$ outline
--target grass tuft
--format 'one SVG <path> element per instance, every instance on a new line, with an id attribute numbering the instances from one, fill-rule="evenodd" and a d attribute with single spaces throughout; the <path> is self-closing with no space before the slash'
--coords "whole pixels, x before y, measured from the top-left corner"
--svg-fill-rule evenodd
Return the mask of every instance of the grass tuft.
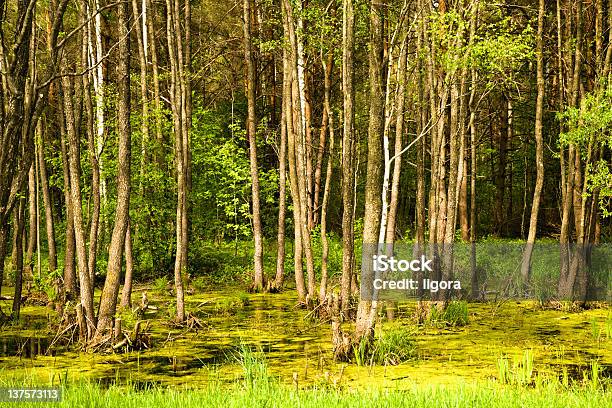
<path id="1" fill-rule="evenodd" d="M 412 334 L 408 331 L 404 329 L 396 329 L 381 333 L 379 337 L 375 338 L 373 342 L 367 338 L 363 338 L 355 348 L 354 352 L 356 363 L 361 366 L 370 365 L 397 365 L 416 357 L 416 346 Z"/>
<path id="2" fill-rule="evenodd" d="M 442 324 L 455 327 L 458 326 L 466 326 L 469 322 L 468 306 L 466 301 L 452 301 L 447 304 L 445 308 L 441 305 L 437 304 L 432 304 L 428 319 L 428 322 L 435 324 L 435 325 Z"/>

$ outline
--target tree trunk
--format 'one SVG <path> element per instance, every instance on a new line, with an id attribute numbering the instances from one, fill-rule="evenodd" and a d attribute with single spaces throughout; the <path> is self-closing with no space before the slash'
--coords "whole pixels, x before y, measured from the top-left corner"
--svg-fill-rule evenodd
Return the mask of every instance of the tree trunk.
<path id="1" fill-rule="evenodd" d="M 417 101 L 418 105 L 417 122 L 417 133 L 422 137 L 417 146 L 416 175 L 417 181 L 416 204 L 416 231 L 415 242 L 416 256 L 423 255 L 425 248 L 425 230 L 426 226 L 425 195 L 425 167 L 427 148 L 426 143 L 428 110 L 425 99 L 426 94 L 424 72 L 425 67 L 421 58 L 416 61 L 417 67 Z M 424 38 L 423 27 L 418 30 L 417 37 L 416 51 L 420 54 L 424 52 L 423 43 Z M 421 284 L 417 292 L 417 296 L 422 299 L 424 292 Z M 423 272 L 417 273 L 417 279 L 421 281 L 425 277 Z M 421 7 L 421 3 L 419 0 L 416 7 Z"/>
<path id="2" fill-rule="evenodd" d="M 539 0 L 538 23 L 538 28 L 536 40 L 537 74 L 537 91 L 535 121 L 536 159 L 536 180 L 532 204 L 528 236 L 522 260 L 521 271 L 522 278 L 525 284 L 528 284 L 530 279 L 531 259 L 537 231 L 537 224 L 541 193 L 544 180 L 543 145 L 543 125 L 542 121 L 545 86 L 544 80 L 543 37 L 545 10 L 545 0 Z"/>
<path id="3" fill-rule="evenodd" d="M 100 0 L 95 0 L 94 33 L 94 40 L 89 39 L 92 57 L 92 66 L 96 67 L 93 78 L 95 97 L 96 127 L 96 155 L 99 159 L 99 164 L 100 172 L 103 173 L 103 162 L 101 159 L 104 142 L 105 104 L 105 98 L 104 73 L 102 60 L 103 56 L 102 21 L 102 13 L 99 12 L 100 6 Z M 103 177 L 100 181 L 100 192 L 103 206 L 106 207 L 107 198 L 106 195 L 106 181 Z M 93 48 L 95 45 L 95 51 Z"/>
<path id="4" fill-rule="evenodd" d="M 33 258 L 34 248 L 36 243 L 37 229 L 36 195 L 35 166 L 33 162 L 28 173 L 28 205 L 29 227 L 27 242 L 27 248 L 24 265 L 24 274 L 26 279 L 33 279 Z"/>
<path id="5" fill-rule="evenodd" d="M 285 271 L 284 262 L 285 264 L 285 240 L 286 200 L 286 184 L 287 140 L 287 113 L 286 104 L 283 102 L 281 115 L 280 130 L 279 165 L 279 203 L 277 231 L 277 255 L 276 274 L 273 286 L 274 290 L 280 290 L 283 286 Z M 283 49 L 283 90 L 287 81 L 286 76 L 287 63 L 286 52 Z M 283 101 L 286 96 L 283 91 Z"/>
<path id="6" fill-rule="evenodd" d="M 86 129 L 87 137 L 87 143 L 92 176 L 91 187 L 91 199 L 92 205 L 90 217 L 89 237 L 88 264 L 89 274 L 92 284 L 95 280 L 96 264 L 100 218 L 101 198 L 100 169 L 98 157 L 98 149 L 96 146 L 99 129 L 96 128 L 96 118 L 91 93 L 90 81 L 93 77 L 94 84 L 97 79 L 93 75 L 93 71 L 82 76 L 83 94 L 84 104 L 87 117 Z M 88 32 L 84 32 L 82 40 L 81 70 L 85 71 L 93 62 L 92 58 L 88 57 L 89 42 L 88 38 L 92 35 Z M 80 14 L 81 23 L 84 24 L 88 17 L 84 7 Z"/>
<path id="7" fill-rule="evenodd" d="M 118 31 L 119 37 L 117 71 L 118 95 L 118 115 L 117 119 L 118 151 L 117 194 L 117 203 L 113 230 L 109 247 L 108 264 L 105 283 L 101 294 L 98 321 L 94 343 L 103 336 L 111 328 L 116 310 L 122 267 L 123 253 L 125 247 L 126 231 L 128 227 L 130 199 L 130 168 L 131 146 L 130 105 L 130 62 L 129 19 L 129 8 L 127 2 L 118 5 Z"/>
<path id="8" fill-rule="evenodd" d="M 295 51 L 292 45 L 287 55 L 287 60 L 284 64 L 283 102 L 285 110 L 285 116 L 287 131 L 287 147 L 290 183 L 290 189 L 293 205 L 294 241 L 294 270 L 298 300 L 303 303 L 306 301 L 306 291 L 303 271 L 302 230 L 301 221 L 302 217 L 297 177 L 296 152 L 296 135 L 300 126 L 299 111 L 294 105 L 293 93 L 297 76 L 294 67 L 294 55 Z M 288 1 L 283 0 L 283 25 L 285 36 L 291 38 L 293 35 L 293 23 L 291 11 L 291 6 Z"/>
<path id="9" fill-rule="evenodd" d="M 80 143 L 75 126 L 73 105 L 72 98 L 73 92 L 72 79 L 68 77 L 63 77 L 62 81 L 64 93 L 64 112 L 68 141 L 69 152 L 68 156 L 69 160 L 71 191 L 71 199 L 74 224 L 75 239 L 79 278 L 81 299 L 87 320 L 89 332 L 95 328 L 95 317 L 93 307 L 93 283 L 90 276 L 88 267 L 84 229 L 83 225 L 82 206 L 80 183 L 80 156 L 79 147 Z M 88 337 L 93 334 L 88 332 Z"/>
<path id="10" fill-rule="evenodd" d="M 322 172 L 326 140 L 329 123 L 329 114 L 324 101 L 319 138 L 319 145 L 317 155 L 317 161 L 314 178 L 313 226 L 317 224 L 319 220 L 319 215 L 320 211 L 319 207 L 321 184 Z M 333 52 L 329 52 L 326 61 L 321 56 L 321 62 L 323 66 L 324 74 L 324 93 L 331 85 L 331 77 L 333 69 Z"/>
<path id="11" fill-rule="evenodd" d="M 308 298 L 313 299 L 315 295 L 315 284 L 314 262 L 311 243 L 311 232 L 309 226 L 309 217 L 312 213 L 309 198 L 307 174 L 307 148 L 305 140 L 306 114 L 304 110 L 305 98 L 303 78 L 303 64 L 300 64 L 301 46 L 301 41 L 298 37 L 294 24 L 293 7 L 289 2 L 285 0 L 286 24 L 290 47 L 289 60 L 292 79 L 291 84 L 292 109 L 293 121 L 292 125 L 295 137 L 289 139 L 289 144 L 293 143 L 293 152 L 291 146 L 288 146 L 290 150 L 290 168 L 293 160 L 294 170 L 290 170 L 293 174 L 295 170 L 296 191 L 292 187 L 292 194 L 294 205 L 299 207 L 299 211 L 294 214 L 300 217 L 294 221 L 301 240 L 299 247 L 296 243 L 296 255 L 298 249 L 304 254 L 308 279 Z M 302 280 L 298 275 L 297 260 L 296 261 L 296 279 Z M 299 275 L 303 274 L 300 267 Z"/>
<path id="12" fill-rule="evenodd" d="M 66 143 L 66 134 L 63 115 L 63 110 L 60 106 L 60 112 L 61 134 L 60 138 L 63 175 L 64 200 L 66 211 L 66 226 L 65 237 L 64 260 L 64 290 L 67 300 L 77 298 L 77 281 L 75 263 L 75 258 L 76 246 L 74 224 L 74 207 L 71 196 L 71 188 L 69 160 Z"/>
<path id="13" fill-rule="evenodd" d="M 562 176 L 565 180 L 562 197 L 562 219 L 560 235 L 561 251 L 561 270 L 558 288 L 558 297 L 566 299 L 573 298 L 576 279 L 576 254 L 572 254 L 569 242 L 571 232 L 570 213 L 573 208 L 574 216 L 574 227 L 579 226 L 579 220 L 581 213 L 581 208 L 575 208 L 580 201 L 578 197 L 580 189 L 576 184 L 580 182 L 580 177 L 578 173 L 580 168 L 580 149 L 573 143 L 569 144 L 567 158 L 562 150 L 560 157 Z M 571 90 L 569 103 L 571 107 L 578 107 L 580 91 L 580 80 L 582 64 L 582 49 L 583 25 L 582 2 L 578 0 L 576 14 L 576 29 L 574 63 L 571 75 L 567 82 Z M 581 231 L 577 230 L 575 236 L 580 237 Z"/>
<path id="14" fill-rule="evenodd" d="M 467 170 L 468 168 L 467 163 L 468 155 L 464 152 L 463 156 L 463 160 L 461 164 L 464 176 L 461 180 L 458 207 L 459 205 L 459 219 L 461 234 L 461 238 L 463 242 L 468 242 L 469 240 L 468 208 L 467 175 Z"/>
<path id="15" fill-rule="evenodd" d="M 370 100 L 368 138 L 367 171 L 365 189 L 365 206 L 363 240 L 363 250 L 365 254 L 366 246 L 377 249 L 379 242 L 381 211 L 382 213 L 381 193 L 383 169 L 383 158 L 382 141 L 384 129 L 384 105 L 385 97 L 384 93 L 383 50 L 383 35 L 384 15 L 386 8 L 386 1 L 372 0 L 370 4 L 370 33 L 369 64 Z M 376 313 L 378 306 L 377 295 L 369 285 L 374 279 L 374 271 L 371 262 L 365 262 L 362 266 L 362 278 L 365 282 L 366 287 L 362 286 L 361 299 L 359 303 L 355 330 L 357 339 L 365 338 L 369 339 L 373 338 Z"/>
<path id="16" fill-rule="evenodd" d="M 23 238 L 25 222 L 25 215 L 26 199 L 24 198 L 20 198 L 18 207 L 15 209 L 16 225 L 15 238 L 12 245 L 16 248 L 16 259 L 14 260 L 15 270 L 15 278 L 14 295 L 12 307 L 12 313 L 11 317 L 15 320 L 18 320 L 20 315 L 23 279 L 23 271 L 24 267 L 23 262 Z"/>
<path id="17" fill-rule="evenodd" d="M 477 82 L 477 74 L 475 69 L 471 69 L 471 91 L 469 104 L 470 116 L 469 122 L 470 134 L 470 158 L 471 162 L 470 169 L 470 256 L 471 282 L 471 295 L 473 300 L 480 299 L 479 279 L 476 261 L 476 235 L 477 231 L 476 208 L 476 188 L 477 166 L 476 145 L 477 141 L 476 134 L 476 110 L 474 98 L 475 98 Z"/>
<path id="18" fill-rule="evenodd" d="M 44 141 L 38 149 L 38 158 L 37 156 L 40 172 L 40 183 L 43 195 L 43 201 L 45 209 L 45 216 L 48 252 L 48 262 L 49 272 L 54 272 L 57 268 L 57 258 L 54 221 L 53 216 L 53 211 L 50 192 L 49 193 L 48 178 L 46 164 L 44 157 Z M 40 120 L 37 126 L 37 132 L 42 141 L 43 138 L 43 130 L 42 123 Z"/>
<path id="19" fill-rule="evenodd" d="M 0 296 L 2 292 L 2 288 L 4 273 L 4 263 L 6 254 L 6 250 L 8 245 L 7 239 L 9 235 L 9 225 L 8 223 L 5 225 L 0 225 Z M 0 313 L 2 313 L 1 308 Z"/>
<path id="20" fill-rule="evenodd" d="M 398 65 L 398 84 L 395 99 L 396 122 L 395 127 L 394 165 L 391 186 L 391 191 L 385 237 L 386 244 L 394 243 L 396 230 L 396 222 L 398 210 L 399 196 L 399 186 L 400 182 L 402 158 L 401 157 L 404 122 L 404 111 L 406 72 L 407 45 L 405 42 L 401 47 Z"/>
<path id="21" fill-rule="evenodd" d="M 255 77 L 254 58 L 252 54 L 251 23 L 251 0 L 243 0 L 244 16 L 243 23 L 244 43 L 244 56 L 247 69 L 246 89 L 248 110 L 247 129 L 249 144 L 249 152 L 250 170 L 252 193 L 252 207 L 254 247 L 254 278 L 253 287 L 255 291 L 259 292 L 263 290 L 264 284 L 263 259 L 263 242 L 260 209 L 260 193 L 257 163 L 256 129 L 255 94 Z"/>
<path id="22" fill-rule="evenodd" d="M 334 129 L 333 114 L 330 103 L 331 85 L 331 81 L 333 66 L 333 58 L 328 58 L 327 64 L 322 57 L 321 60 L 323 66 L 325 79 L 324 84 L 324 114 L 327 118 L 329 132 L 330 134 L 328 159 L 321 211 L 321 241 L 322 247 L 321 270 L 321 280 L 319 292 L 319 302 L 322 303 L 327 299 L 328 274 L 328 267 L 329 245 L 327 235 L 327 214 L 333 167 L 334 153 Z M 321 162 L 324 156 L 321 155 Z"/>
<path id="23" fill-rule="evenodd" d="M 132 249 L 131 224 L 128 219 L 128 225 L 126 231 L 124 255 L 125 253 L 126 268 L 124 282 L 121 299 L 120 308 L 130 308 L 132 304 L 131 299 L 132 290 L 133 272 L 133 254 Z"/>
<path id="24" fill-rule="evenodd" d="M 353 223 L 354 195 L 354 165 L 353 156 L 355 148 L 354 118 L 355 114 L 354 107 L 355 95 L 353 86 L 354 72 L 354 34 L 355 24 L 354 19 L 353 0 L 343 0 L 343 34 L 342 57 L 342 76 L 343 112 L 342 164 L 342 204 L 343 208 L 342 223 L 342 243 L 343 251 L 341 285 L 341 308 L 344 316 L 348 317 L 351 288 L 351 279 L 354 273 L 354 227 Z"/>
<path id="25" fill-rule="evenodd" d="M 159 69 L 156 40 L 154 23 L 152 17 L 153 11 L 151 3 L 151 0 L 145 0 L 143 4 L 143 10 L 148 9 L 148 11 L 145 18 L 148 32 L 152 34 L 148 45 L 150 45 L 151 51 L 151 59 L 153 82 L 153 88 L 155 108 L 154 116 L 155 118 L 155 129 L 157 145 L 157 149 L 156 156 L 159 168 L 163 168 L 165 163 L 164 154 L 164 145 L 165 141 L 162 131 L 162 109 L 160 92 Z M 147 48 L 145 44 L 144 51 L 147 52 Z"/>
<path id="26" fill-rule="evenodd" d="M 142 179 L 144 178 L 147 150 L 147 145 L 149 142 L 149 121 L 148 98 L 147 71 L 147 65 L 144 46 L 147 34 L 146 29 L 146 24 L 139 24 L 138 20 L 140 15 L 138 8 L 138 0 L 132 0 L 132 12 L 134 17 L 138 49 L 138 53 L 140 70 L 140 81 L 141 111 L 141 138 L 140 177 L 140 194 L 143 195 Z M 146 11 L 146 0 L 144 3 L 143 13 Z M 146 22 L 146 14 L 143 14 L 143 20 Z"/>

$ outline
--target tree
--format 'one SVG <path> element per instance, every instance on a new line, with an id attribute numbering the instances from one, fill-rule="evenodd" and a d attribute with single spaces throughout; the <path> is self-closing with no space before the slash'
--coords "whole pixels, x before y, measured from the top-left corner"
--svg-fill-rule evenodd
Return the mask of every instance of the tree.
<path id="1" fill-rule="evenodd" d="M 379 251 L 380 222 L 382 209 L 382 203 L 380 199 L 382 190 L 383 160 L 384 105 L 385 97 L 384 93 L 383 50 L 383 33 L 385 2 L 378 0 L 371 0 L 370 7 L 369 76 L 370 84 L 370 98 L 368 140 L 367 169 L 365 192 L 365 206 L 363 240 L 363 252 L 370 254 L 374 251 Z M 357 339 L 372 339 L 378 303 L 376 293 L 369 283 L 374 281 L 374 270 L 371 262 L 363 262 L 362 269 L 362 282 L 361 298 L 358 306 L 355 332 Z"/>
<path id="2" fill-rule="evenodd" d="M 543 112 L 545 85 L 544 80 L 544 67 L 543 46 L 544 40 L 543 36 L 545 11 L 545 0 L 539 0 L 538 17 L 538 26 L 536 39 L 537 43 L 536 47 L 537 65 L 537 92 L 535 117 L 536 167 L 537 172 L 536 181 L 533 197 L 528 236 L 522 260 L 521 273 L 523 280 L 528 284 L 530 277 L 531 259 L 537 231 L 538 215 L 540 203 L 542 188 L 544 180 L 543 133 Z"/>
<path id="3" fill-rule="evenodd" d="M 187 268 L 188 238 L 188 211 L 187 202 L 190 161 L 189 138 L 191 106 L 188 72 L 189 65 L 186 61 L 189 47 L 190 29 L 189 24 L 185 25 L 185 40 L 182 36 L 183 31 L 180 21 L 180 0 L 166 0 L 167 13 L 166 20 L 166 32 L 171 70 L 170 83 L 170 103 L 172 110 L 174 132 L 177 187 L 176 232 L 176 252 L 174 270 L 174 275 L 177 303 L 177 320 L 181 322 L 185 320 L 183 278 Z M 185 7 L 185 20 L 189 21 L 189 7 Z"/>
<path id="4" fill-rule="evenodd" d="M 244 18 L 243 28 L 244 34 L 244 58 L 247 69 L 246 90 L 248 108 L 247 131 L 249 143 L 249 153 L 252 194 L 252 206 L 254 249 L 254 279 L 253 286 L 256 291 L 262 291 L 264 286 L 263 257 L 263 246 L 260 207 L 260 194 L 257 161 L 256 129 L 255 94 L 255 71 L 252 50 L 251 27 L 251 0 L 243 0 Z"/>
<path id="5" fill-rule="evenodd" d="M 49 85 L 57 67 L 58 51 L 58 36 L 61 28 L 61 24 L 68 0 L 60 0 L 52 12 L 48 41 L 49 58 L 46 66 L 36 78 L 30 74 L 37 71 L 36 60 L 34 59 L 33 24 L 35 16 L 35 0 L 20 0 L 9 5 L 1 3 L 0 20 L 6 23 L 11 22 L 15 28 L 12 38 L 6 38 L 4 31 L 0 32 L 0 42 L 5 45 L 0 49 L 0 58 L 4 61 L 0 76 L 0 105 L 3 109 L 0 118 L 0 191 L 0 236 L 7 240 L 8 232 L 7 227 L 9 218 L 23 189 L 25 180 L 34 156 L 34 148 L 33 132 L 48 94 Z M 0 263 L 4 263 L 4 253 L 1 254 Z"/>
<path id="6" fill-rule="evenodd" d="M 130 184 L 131 170 L 130 166 L 131 146 L 131 133 L 130 116 L 131 112 L 130 99 L 130 58 L 129 23 L 129 8 L 127 2 L 123 2 L 118 5 L 118 32 L 119 36 L 117 72 L 118 94 L 118 107 L 117 130 L 119 140 L 118 159 L 117 192 L 117 205 L 115 215 L 114 225 L 109 248 L 107 273 L 100 300 L 100 305 L 96 333 L 91 343 L 95 344 L 102 339 L 106 332 L 111 328 L 116 310 L 122 267 L 123 254 L 125 248 L 126 232 L 129 226 Z"/>
<path id="7" fill-rule="evenodd" d="M 354 161 L 355 144 L 354 121 L 355 114 L 354 110 L 355 94 L 353 83 L 354 79 L 354 34 L 355 24 L 354 19 L 353 0 L 343 0 L 342 59 L 343 121 L 342 154 L 341 166 L 342 170 L 342 247 L 343 251 L 341 285 L 341 305 L 342 311 L 347 318 L 348 316 L 350 298 L 351 280 L 354 273 L 354 186 Z"/>
<path id="8" fill-rule="evenodd" d="M 282 288 L 284 280 L 285 270 L 284 264 L 285 262 L 285 232 L 286 210 L 286 182 L 287 172 L 286 168 L 287 160 L 287 121 L 288 113 L 286 108 L 287 104 L 283 103 L 281 110 L 280 133 L 280 143 L 278 156 L 279 162 L 279 204 L 277 230 L 277 262 L 275 279 L 272 284 L 271 289 L 278 291 Z M 282 97 L 284 102 L 288 94 L 284 90 L 287 83 L 288 85 L 287 72 L 287 50 L 283 49 L 283 93 Z"/>
<path id="9" fill-rule="evenodd" d="M 93 306 L 93 286 L 92 277 L 89 270 L 84 228 L 84 221 L 82 211 L 81 183 L 80 142 L 75 121 L 72 97 L 73 93 L 73 79 L 68 76 L 62 77 L 65 124 L 67 136 L 70 189 L 70 201 L 73 223 L 80 292 L 80 301 L 86 316 L 87 328 L 86 341 L 92 338 L 95 328 L 95 316 Z"/>
<path id="10" fill-rule="evenodd" d="M 54 272 L 57 268 L 57 255 L 55 235 L 55 225 L 53 215 L 53 209 L 51 201 L 51 196 L 49 190 L 47 168 L 45 160 L 44 143 L 41 144 L 37 151 L 38 155 L 37 159 L 40 172 L 40 182 L 43 198 L 45 213 L 46 230 L 48 250 L 48 266 L 49 272 Z M 39 121 L 37 128 L 37 134 L 41 141 L 44 140 L 43 135 L 43 130 L 42 121 Z"/>

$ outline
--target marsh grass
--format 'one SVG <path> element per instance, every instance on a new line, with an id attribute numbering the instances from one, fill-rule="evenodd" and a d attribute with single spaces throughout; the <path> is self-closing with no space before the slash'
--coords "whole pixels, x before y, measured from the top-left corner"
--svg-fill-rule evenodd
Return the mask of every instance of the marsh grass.
<path id="1" fill-rule="evenodd" d="M 436 326 L 443 325 L 456 327 L 457 326 L 466 326 L 469 322 L 469 318 L 468 305 L 466 301 L 452 301 L 447 304 L 445 308 L 441 305 L 436 304 L 432 304 L 427 321 L 431 324 Z"/>
<path id="2" fill-rule="evenodd" d="M 533 350 L 524 350 L 522 355 L 514 357 L 511 362 L 508 356 L 502 356 L 498 358 L 496 363 L 498 376 L 497 379 L 500 384 L 521 387 L 533 387 L 537 389 L 541 388 L 545 385 L 552 385 L 567 390 L 572 387 L 577 388 L 588 389 L 594 392 L 600 392 L 607 393 L 606 389 L 609 385 L 609 379 L 601 378 L 602 367 L 598 360 L 592 360 L 582 371 L 582 381 L 571 380 L 567 365 L 562 368 L 560 375 L 553 373 L 552 375 L 538 372 L 535 368 Z"/>
<path id="3" fill-rule="evenodd" d="M 264 357 L 259 353 L 254 352 L 248 345 L 242 343 L 234 354 L 234 359 L 241 367 L 243 374 L 243 380 L 245 388 L 252 389 L 259 387 L 267 388 L 274 382 L 268 371 L 268 364 Z"/>
<path id="4" fill-rule="evenodd" d="M 594 340 L 598 342 L 601 340 L 602 331 L 598 321 L 596 320 L 598 319 L 592 319 L 591 322 L 591 334 Z"/>
<path id="5" fill-rule="evenodd" d="M 534 378 L 534 357 L 533 350 L 525 350 L 522 355 L 523 356 L 514 357 L 512 364 L 507 356 L 501 356 L 497 361 L 498 379 L 501 384 L 506 384 L 522 386 L 533 384 Z"/>
<path id="6" fill-rule="evenodd" d="M 355 348 L 354 353 L 356 362 L 358 366 L 375 365 L 397 365 L 416 357 L 416 345 L 412 333 L 404 329 L 396 329 L 382 332 L 375 338 L 373 342 L 364 338 Z"/>

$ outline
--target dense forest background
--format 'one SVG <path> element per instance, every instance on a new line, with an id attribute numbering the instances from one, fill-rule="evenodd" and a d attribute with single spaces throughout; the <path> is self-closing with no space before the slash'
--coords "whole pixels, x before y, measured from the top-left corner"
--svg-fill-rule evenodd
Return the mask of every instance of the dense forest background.
<path id="1" fill-rule="evenodd" d="M 372 333 L 377 301 L 356 300 L 361 244 L 404 242 L 443 244 L 501 239 L 535 242 L 538 238 L 582 245 L 606 241 L 610 235 L 612 92 L 611 70 L 612 2 L 608 0 L 504 1 L 262 0 L 238 2 L 130 0 L 126 1 L 0 0 L 0 128 L 0 282 L 14 286 L 12 317 L 19 317 L 24 287 L 42 289 L 59 310 L 74 301 L 83 339 L 94 345 L 106 339 L 118 306 L 130 306 L 132 281 L 173 278 L 177 321 L 189 319 L 183 300 L 185 287 L 199 277 L 235 279 L 235 271 L 224 270 L 225 247 L 249 251 L 252 265 L 239 273 L 255 291 L 278 291 L 295 285 L 299 301 L 308 307 L 335 299 L 345 318 L 356 319 L 358 338 Z M 586 259 L 568 250 L 558 283 L 558 297 L 586 299 L 588 278 L 579 265 Z M 522 277 L 530 281 L 530 245 L 523 255 Z M 439 277 L 447 278 L 452 255 L 441 255 Z"/>

